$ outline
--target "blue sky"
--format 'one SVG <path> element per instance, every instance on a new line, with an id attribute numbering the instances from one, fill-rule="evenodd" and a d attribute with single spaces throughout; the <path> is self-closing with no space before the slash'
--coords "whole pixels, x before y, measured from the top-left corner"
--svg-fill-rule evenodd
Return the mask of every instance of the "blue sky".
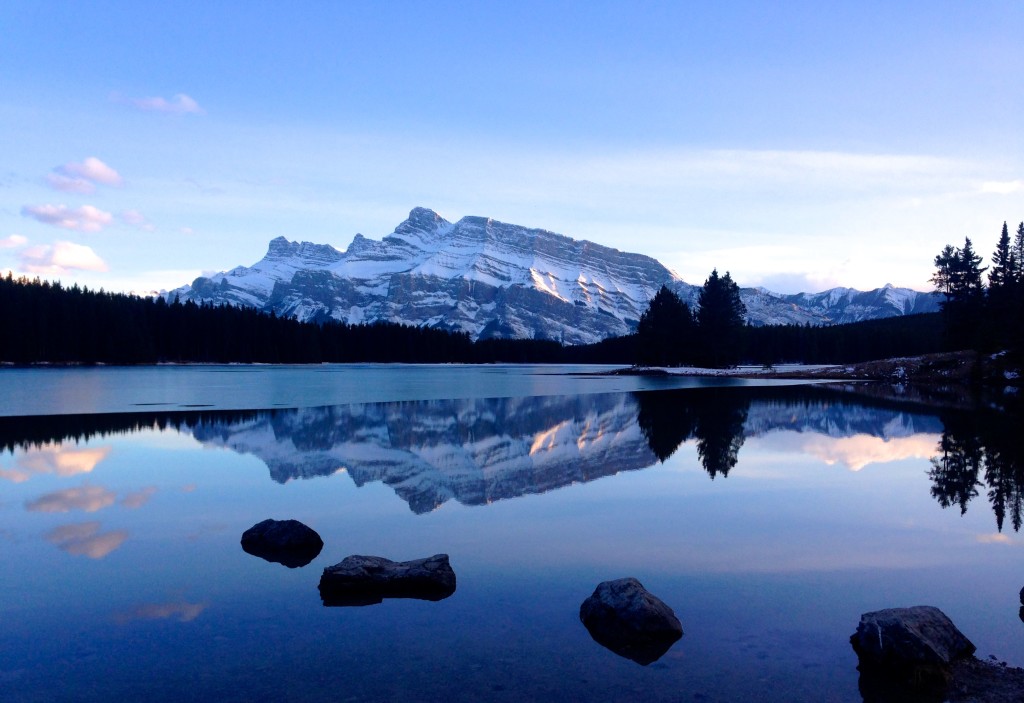
<path id="1" fill-rule="evenodd" d="M 358 2 L 60 2 L 5 0 L 0 12 L 0 269 L 115 290 L 145 291 L 180 286 L 201 273 L 255 263 L 276 235 L 346 247 L 357 232 L 379 240 L 417 206 L 431 207 L 449 219 L 478 214 L 655 256 L 690 282 L 701 283 L 713 267 L 730 271 L 739 282 L 789 292 L 845 285 L 868 289 L 888 283 L 926 289 L 934 254 L 969 235 L 983 254 L 992 251 L 1003 221 L 1024 221 L 1024 4 L 1017 2 L 691 2 L 362 3 Z"/>

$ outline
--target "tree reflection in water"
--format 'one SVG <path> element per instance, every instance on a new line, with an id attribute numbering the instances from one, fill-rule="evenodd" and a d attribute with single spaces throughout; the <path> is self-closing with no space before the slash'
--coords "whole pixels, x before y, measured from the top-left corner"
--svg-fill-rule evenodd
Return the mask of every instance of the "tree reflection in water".
<path id="1" fill-rule="evenodd" d="M 938 455 L 931 460 L 932 467 L 928 474 L 933 483 L 931 493 L 943 508 L 959 506 L 961 514 L 965 513 L 971 500 L 979 495 L 979 489 L 987 489 L 987 496 L 996 517 L 997 528 L 1001 533 L 1007 515 L 1015 532 L 1021 529 L 1024 509 L 1024 439 L 1021 435 L 1022 415 L 1017 409 L 1011 411 L 949 412 L 941 414 L 944 429 L 937 449 Z"/>
<path id="2" fill-rule="evenodd" d="M 751 403 L 751 395 L 747 393 L 712 388 L 640 393 L 633 394 L 639 404 L 638 423 L 652 451 L 663 464 L 684 442 L 692 439 L 696 441 L 697 452 L 702 465 L 713 480 L 719 473 L 725 478 L 738 461 L 738 452 L 745 439 L 744 427 Z"/>

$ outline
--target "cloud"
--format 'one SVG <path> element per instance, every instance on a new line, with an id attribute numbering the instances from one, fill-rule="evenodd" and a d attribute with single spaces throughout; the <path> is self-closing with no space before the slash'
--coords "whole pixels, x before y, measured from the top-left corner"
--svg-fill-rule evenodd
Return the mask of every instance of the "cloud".
<path id="1" fill-rule="evenodd" d="M 137 491 L 127 494 L 121 499 L 121 506 L 130 509 L 136 509 L 141 507 L 148 503 L 149 499 L 157 492 L 157 488 L 153 487 L 147 487 Z"/>
<path id="2" fill-rule="evenodd" d="M 113 505 L 116 499 L 116 494 L 108 489 L 98 486 L 85 485 L 79 487 L 62 490 L 43 495 L 35 500 L 26 502 L 25 506 L 28 511 L 48 513 L 63 513 L 78 510 L 92 513 Z"/>
<path id="3" fill-rule="evenodd" d="M 1010 181 L 988 181 L 983 183 L 980 187 L 980 192 L 985 193 L 1005 195 L 1010 194 L 1024 192 L 1024 180 L 1014 180 Z"/>
<path id="4" fill-rule="evenodd" d="M 39 245 L 23 250 L 20 254 L 22 269 L 29 273 L 53 275 L 65 274 L 72 270 L 93 271 L 103 272 L 110 270 L 108 266 L 90 247 L 66 241 L 58 241 L 51 245 Z"/>
<path id="5" fill-rule="evenodd" d="M 95 185 L 84 179 L 70 177 L 60 173 L 52 172 L 45 176 L 47 184 L 52 188 L 64 192 L 82 194 L 92 194 L 95 190 Z"/>
<path id="6" fill-rule="evenodd" d="M 96 157 L 88 157 L 81 162 L 70 162 L 56 168 L 46 176 L 46 181 L 52 188 L 65 192 L 84 194 L 94 193 L 96 184 L 119 186 L 123 184 L 123 179 L 117 171 Z"/>
<path id="7" fill-rule="evenodd" d="M 101 559 L 117 549 L 128 538 L 128 532 L 123 530 L 112 531 L 104 533 L 99 532 L 101 523 L 94 521 L 56 527 L 45 534 L 45 539 L 67 553 L 77 556 L 86 556 L 93 559 Z"/>
<path id="8" fill-rule="evenodd" d="M 44 204 L 37 206 L 22 206 L 21 214 L 43 223 L 66 229 L 87 232 L 96 232 L 101 231 L 103 227 L 111 223 L 113 218 L 111 214 L 88 204 L 77 208 L 70 208 L 65 205 Z"/>
<path id="9" fill-rule="evenodd" d="M 26 237 L 17 234 L 13 234 L 0 240 L 0 249 L 9 249 L 20 248 L 27 244 L 28 240 Z"/>
<path id="10" fill-rule="evenodd" d="M 156 228 L 142 213 L 137 210 L 125 210 L 120 213 L 118 217 L 125 224 L 147 232 L 153 232 Z"/>
<path id="11" fill-rule="evenodd" d="M 67 477 L 90 472 L 107 457 L 112 448 L 107 447 L 72 449 L 62 448 L 57 444 L 45 447 L 31 450 L 16 458 L 15 468 L 0 470 L 0 478 L 17 483 L 23 482 L 35 475 L 51 474 L 63 477 Z"/>
<path id="12" fill-rule="evenodd" d="M 205 112 L 193 98 L 186 94 L 180 93 L 175 95 L 169 100 L 159 96 L 138 98 L 129 98 L 123 99 L 115 95 L 114 99 L 120 102 L 125 102 L 143 111 L 171 114 L 205 114 Z"/>
<path id="13" fill-rule="evenodd" d="M 147 604 L 138 606 L 129 610 L 120 612 L 114 615 L 114 620 L 120 624 L 124 624 L 137 620 L 154 620 L 173 619 L 179 622 L 190 622 L 196 619 L 207 607 L 207 603 L 191 603 L 183 600 L 178 602 Z"/>

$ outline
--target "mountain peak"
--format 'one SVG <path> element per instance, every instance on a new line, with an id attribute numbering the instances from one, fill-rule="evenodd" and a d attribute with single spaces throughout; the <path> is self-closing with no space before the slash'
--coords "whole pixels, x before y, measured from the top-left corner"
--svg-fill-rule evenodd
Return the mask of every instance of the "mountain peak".
<path id="1" fill-rule="evenodd" d="M 309 242 L 292 242 L 282 236 L 273 239 L 269 244 L 266 259 L 275 260 L 298 258 L 306 262 L 313 263 L 328 264 L 340 259 L 343 254 L 329 244 L 317 244 Z"/>
<path id="2" fill-rule="evenodd" d="M 433 231 L 450 223 L 433 210 L 423 207 L 416 207 L 411 210 L 407 219 L 396 228 L 395 233 L 404 233 L 412 231 Z"/>
<path id="3" fill-rule="evenodd" d="M 248 305 L 307 320 L 335 319 L 352 324 L 382 320 L 462 330 L 476 337 L 504 336 L 558 340 L 572 344 L 597 342 L 608 336 L 626 334 L 634 329 L 649 301 L 663 284 L 668 284 L 693 305 L 700 288 L 689 285 L 650 256 L 625 252 L 545 230 L 505 223 L 485 217 L 467 216 L 452 224 L 427 207 L 415 207 L 393 233 L 377 241 L 356 234 L 344 253 L 329 245 L 274 238 L 264 259 L 249 267 L 241 266 L 171 292 L 185 299 Z M 938 296 L 889 287 L 865 293 L 841 287 L 818 294 L 779 295 L 766 290 L 742 289 L 741 294 L 753 324 L 828 324 L 935 310 Z"/>

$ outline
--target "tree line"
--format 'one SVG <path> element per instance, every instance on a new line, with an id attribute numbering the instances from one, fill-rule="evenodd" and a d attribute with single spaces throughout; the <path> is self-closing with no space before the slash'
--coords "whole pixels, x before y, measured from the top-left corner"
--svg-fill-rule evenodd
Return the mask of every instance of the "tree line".
<path id="1" fill-rule="evenodd" d="M 637 333 L 585 345 L 566 346 L 554 340 L 490 338 L 472 341 L 467 333 L 384 322 L 352 325 L 337 321 L 304 322 L 251 308 L 136 296 L 7 275 L 0 280 L 0 363 L 150 364 L 155 363 L 309 363 L 338 362 L 475 363 L 582 363 L 664 365 L 698 364 L 716 367 L 741 362 L 764 364 L 800 361 L 808 363 L 843 363 L 937 351 L 944 343 L 940 315 L 921 315 L 826 327 L 787 325 L 756 327 L 745 324 L 738 288 L 728 273 L 720 277 L 714 270 L 701 290 L 695 312 L 667 288 L 660 290 L 641 318 Z"/>
<path id="2" fill-rule="evenodd" d="M 72 363 L 147 364 L 165 362 L 218 363 L 432 362 L 473 361 L 473 345 L 468 334 L 432 328 L 386 323 L 351 325 L 341 322 L 307 323 L 246 307 L 172 300 L 90 290 L 79 286 L 64 287 L 59 283 L 8 276 L 0 281 L 0 361 L 15 363 Z"/>
<path id="3" fill-rule="evenodd" d="M 944 297 L 942 312 L 948 342 L 959 347 L 991 351 L 1002 349 L 1020 350 L 1024 344 L 1024 329 L 1021 322 L 1024 317 L 1024 222 L 1020 223 L 1012 240 L 1005 221 L 994 251 L 990 258 L 991 266 L 981 267 L 983 257 L 977 254 L 970 238 L 966 237 L 962 248 L 947 244 L 934 259 L 935 271 L 931 280 Z"/>

